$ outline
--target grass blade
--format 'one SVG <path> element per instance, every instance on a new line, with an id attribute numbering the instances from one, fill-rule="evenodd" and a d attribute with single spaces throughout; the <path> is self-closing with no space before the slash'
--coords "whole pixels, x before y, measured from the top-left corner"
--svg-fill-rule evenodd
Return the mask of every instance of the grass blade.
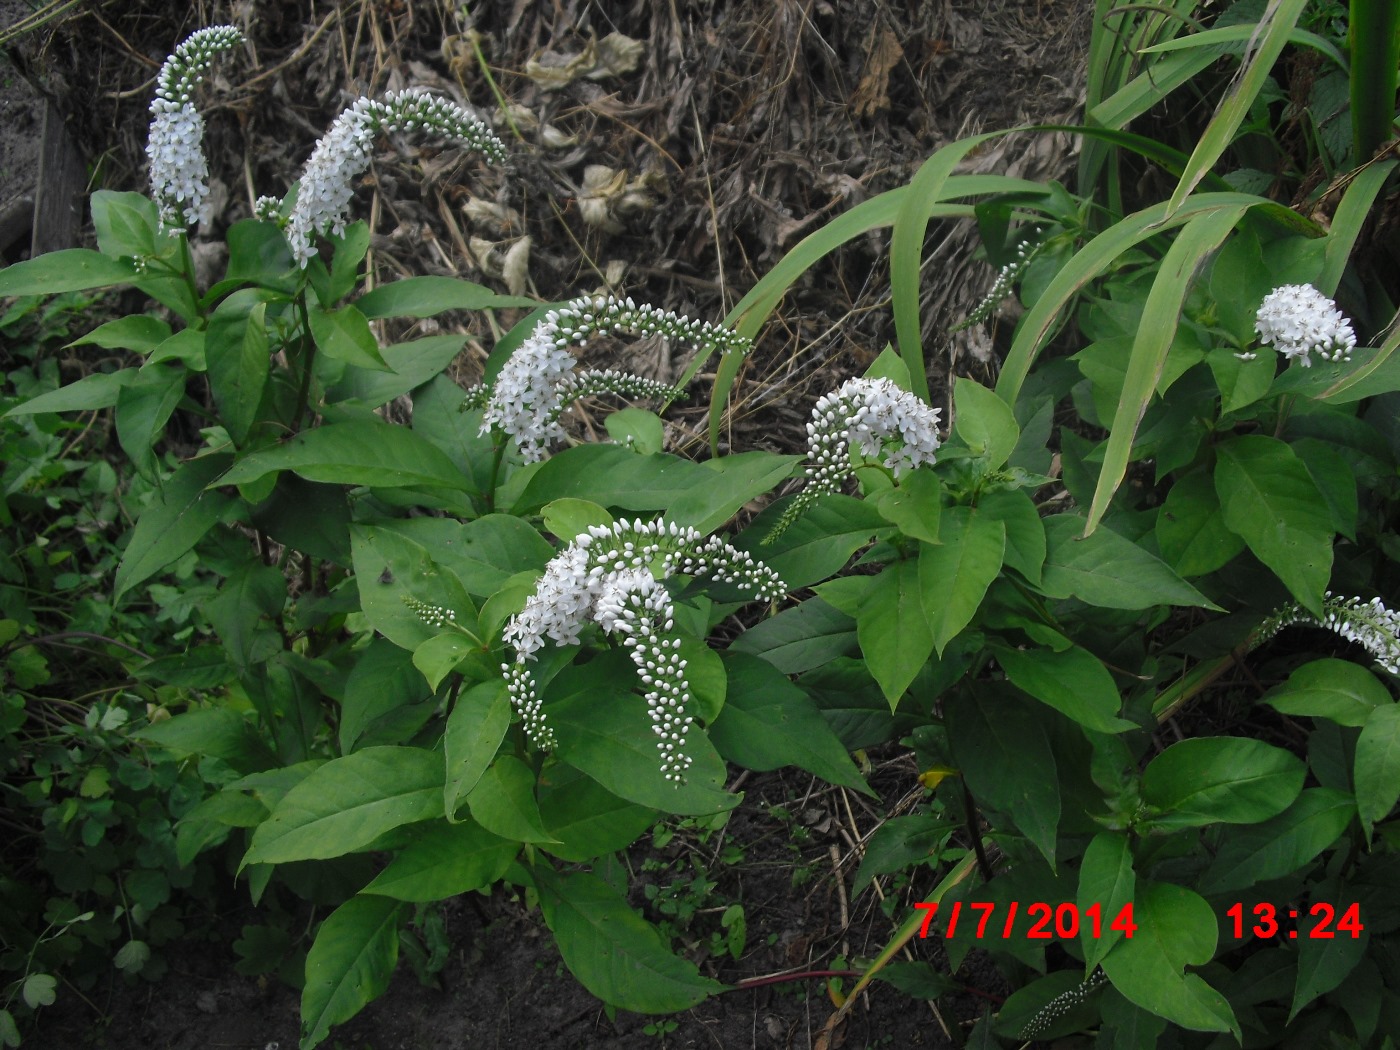
<path id="1" fill-rule="evenodd" d="M 1163 367 L 1179 323 L 1182 304 L 1201 265 L 1224 241 L 1251 205 L 1239 203 L 1200 215 L 1188 222 L 1169 248 L 1148 295 L 1129 358 L 1124 382 L 1107 443 L 1102 470 L 1087 516 L 1085 535 L 1092 533 L 1124 477 L 1139 424 L 1160 381 Z"/>
<path id="2" fill-rule="evenodd" d="M 1351 79 L 1350 86 L 1355 162 L 1359 164 L 1371 159 L 1379 146 L 1393 136 L 1397 79 L 1400 74 L 1400 5 L 1393 0 L 1350 0 L 1350 19 Z"/>
<path id="3" fill-rule="evenodd" d="M 1367 165 L 1355 176 L 1339 204 L 1333 217 L 1325 249 L 1323 270 L 1314 285 L 1327 296 L 1334 296 L 1352 250 L 1374 202 L 1385 182 L 1397 165 L 1394 160 Z"/>

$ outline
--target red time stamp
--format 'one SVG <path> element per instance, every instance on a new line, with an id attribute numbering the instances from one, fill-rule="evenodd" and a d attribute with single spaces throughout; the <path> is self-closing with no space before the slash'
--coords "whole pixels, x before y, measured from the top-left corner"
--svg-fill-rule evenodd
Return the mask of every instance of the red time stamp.
<path id="1" fill-rule="evenodd" d="M 1016 929 L 1017 918 L 1021 913 L 1020 902 L 1012 901 L 1005 905 L 989 902 L 969 902 L 955 901 L 944 914 L 947 924 L 943 935 L 947 940 L 959 935 L 976 939 L 1024 937 L 1029 940 L 1072 939 L 1085 934 L 1094 939 L 1103 938 L 1105 930 L 1121 932 L 1125 938 L 1131 938 L 1138 927 L 1133 919 L 1133 906 L 1131 902 L 1122 905 L 1111 918 L 1105 915 L 1102 905 L 1096 902 L 1082 909 L 1072 902 L 1058 903 L 1034 902 L 1025 906 L 1023 929 Z M 930 925 L 940 909 L 937 902 L 919 902 L 913 906 L 924 914 L 918 933 L 919 938 L 928 938 Z M 998 908 L 1004 908 L 1004 916 L 993 917 Z"/>
<path id="2" fill-rule="evenodd" d="M 1253 906 L 1247 914 L 1244 903 L 1236 902 L 1224 912 L 1232 924 L 1234 938 L 1239 939 L 1246 937 L 1246 930 L 1255 937 L 1263 939 L 1281 936 L 1291 940 L 1302 939 L 1334 939 L 1341 935 L 1359 938 L 1365 928 L 1360 917 L 1359 905 L 1354 902 L 1343 909 L 1326 902 L 1316 902 L 1303 909 L 1292 905 L 1278 906 L 1270 902 L 1261 902 Z"/>

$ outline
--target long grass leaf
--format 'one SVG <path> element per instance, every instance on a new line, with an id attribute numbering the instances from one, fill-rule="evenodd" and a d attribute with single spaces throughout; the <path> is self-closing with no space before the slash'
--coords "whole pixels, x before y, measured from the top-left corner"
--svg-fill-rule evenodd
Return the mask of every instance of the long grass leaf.
<path id="1" fill-rule="evenodd" d="M 1157 62 L 1089 112 L 1092 122 L 1102 126 L 1120 129 L 1167 97 L 1172 91 L 1189 81 L 1228 51 L 1223 45 L 1196 50 L 1174 53 Z"/>
<path id="2" fill-rule="evenodd" d="M 1247 56 L 1243 69 L 1233 82 L 1201 137 L 1169 202 L 1167 212 L 1169 216 L 1177 210 L 1231 143 L 1258 96 L 1309 0 L 1274 0 L 1258 27 L 1262 33 L 1255 51 Z"/>
<path id="3" fill-rule="evenodd" d="M 1400 314 L 1392 320 L 1388 334 L 1373 358 L 1351 373 L 1342 378 L 1317 397 L 1321 400 L 1331 403 L 1347 403 L 1357 399 L 1360 394 L 1349 394 L 1353 388 L 1363 385 L 1367 379 L 1378 373 L 1400 346 Z"/>
<path id="4" fill-rule="evenodd" d="M 890 259 L 892 306 L 898 351 L 909 369 L 911 392 L 926 402 L 929 395 L 923 348 L 919 305 L 920 275 L 925 234 L 934 206 L 945 200 L 944 187 L 957 163 L 976 147 L 1007 132 L 993 132 L 956 141 L 940 149 L 924 162 L 911 180 L 892 230 Z"/>
<path id="5" fill-rule="evenodd" d="M 1387 179 L 1398 164 L 1394 160 L 1367 165 L 1355 176 L 1339 204 L 1333 217 L 1325 249 L 1323 270 L 1314 285 L 1327 296 L 1334 296 L 1356 240 L 1376 198 Z"/>
<path id="6" fill-rule="evenodd" d="M 1124 382 L 1106 445 L 1102 469 L 1087 516 L 1085 536 L 1093 532 L 1125 475 L 1139 424 L 1160 382 L 1166 359 L 1178 327 L 1182 305 L 1197 272 L 1208 257 L 1221 245 L 1251 205 L 1239 203 L 1193 217 L 1177 235 L 1163 260 L 1146 300 L 1126 368 Z"/>
<path id="7" fill-rule="evenodd" d="M 1350 38 L 1351 66 L 1350 89 L 1355 161 L 1359 164 L 1371 159 L 1379 145 L 1393 137 L 1397 80 L 1400 75 L 1400 5 L 1394 0 L 1350 0 Z"/>
<path id="8" fill-rule="evenodd" d="M 1255 24 L 1241 24 L 1212 29 L 1186 37 L 1163 42 L 1144 49 L 1144 53 L 1163 53 L 1205 46 L 1228 45 L 1231 52 L 1242 52 L 1245 44 L 1255 35 Z M 1313 49 L 1330 59 L 1342 70 L 1346 70 L 1349 64 L 1346 55 L 1330 41 L 1310 31 L 1296 28 L 1288 34 L 1288 42 Z"/>
<path id="9" fill-rule="evenodd" d="M 1245 204 L 1301 232 L 1321 235 L 1316 226 L 1285 207 L 1261 197 L 1240 193 L 1202 193 L 1192 196 L 1169 221 L 1165 216 L 1165 201 L 1128 216 L 1090 241 L 1062 268 L 1036 302 L 1020 320 L 996 387 L 997 392 L 1009 405 L 1014 402 L 1034 360 L 1048 340 L 1064 309 L 1081 289 L 1104 272 L 1129 248 L 1150 237 L 1184 223 L 1197 215 Z"/>

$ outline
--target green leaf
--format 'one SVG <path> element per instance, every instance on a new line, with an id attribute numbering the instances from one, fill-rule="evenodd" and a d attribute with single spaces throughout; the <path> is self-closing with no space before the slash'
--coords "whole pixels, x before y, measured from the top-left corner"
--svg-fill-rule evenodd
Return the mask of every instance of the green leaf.
<path id="1" fill-rule="evenodd" d="M 859 894 L 876 876 L 913 868 L 917 865 L 936 862 L 942 845 L 956 826 L 952 821 L 936 819 L 932 814 L 922 813 L 916 815 L 893 817 L 884 821 L 867 840 L 861 863 L 851 887 L 852 895 Z"/>
<path id="2" fill-rule="evenodd" d="M 1016 446 L 1020 431 L 1010 407 L 998 395 L 970 379 L 959 377 L 954 381 L 954 429 L 972 452 L 986 460 L 986 469 L 995 470 L 1005 463 Z"/>
<path id="3" fill-rule="evenodd" d="M 1203 892 L 1215 895 L 1246 889 L 1257 884 L 1288 875 L 1304 867 L 1341 836 L 1357 812 L 1355 800 L 1349 794 L 1330 788 L 1308 788 L 1282 814 L 1260 824 L 1235 830 L 1225 838 L 1213 861 L 1200 878 L 1199 885 Z"/>
<path id="4" fill-rule="evenodd" d="M 540 865 L 534 871 L 541 909 L 567 966 L 588 991 L 612 1006 L 641 1013 L 668 1013 L 691 1008 L 709 995 L 722 991 L 724 986 L 699 975 L 695 965 L 672 954 L 659 932 L 629 907 L 607 883 L 588 873 L 559 875 Z"/>
<path id="5" fill-rule="evenodd" d="M 731 651 L 725 654 L 729 685 L 724 711 L 709 729 L 710 736 L 722 757 L 746 768 L 767 771 L 791 765 L 804 769 L 833 784 L 845 785 L 870 796 L 874 794 L 856 769 L 845 749 L 806 694 L 769 663 L 752 656 Z"/>
<path id="6" fill-rule="evenodd" d="M 142 369 L 134 381 L 121 388 L 118 392 L 115 420 L 119 442 L 138 470 L 146 477 L 154 477 L 157 462 L 151 449 L 185 393 L 186 372 L 183 367 L 168 368 L 156 364 Z"/>
<path id="7" fill-rule="evenodd" d="M 702 471 L 688 487 L 666 507 L 668 519 L 680 525 L 689 525 L 704 533 L 712 532 L 731 519 L 736 512 L 752 499 L 771 490 L 790 475 L 794 466 L 802 457 L 777 455 L 769 452 L 752 451 L 704 461 Z"/>
<path id="8" fill-rule="evenodd" d="M 498 679 L 477 684 L 460 695 L 455 702 L 444 733 L 446 776 L 444 788 L 444 809 L 449 821 L 455 821 L 460 801 L 472 791 L 495 757 L 510 725 L 511 707 L 504 679 Z"/>
<path id="9" fill-rule="evenodd" d="M 345 694 L 339 726 L 339 743 L 341 754 L 350 754 L 373 723 L 400 708 L 422 702 L 431 696 L 409 653 L 387 641 L 376 638 L 360 654 L 345 683 Z"/>
<path id="10" fill-rule="evenodd" d="M 1087 848 L 1081 861 L 1077 898 L 1077 902 L 1081 915 L 1095 905 L 1100 909 L 1101 921 L 1097 929 L 1087 922 L 1081 924 L 1080 940 L 1085 960 L 1085 970 L 1090 973 L 1109 951 L 1123 936 L 1123 929 L 1112 929 L 1113 922 L 1134 899 L 1136 878 L 1132 863 L 1131 842 L 1126 834 L 1105 831 L 1096 835 Z"/>
<path id="11" fill-rule="evenodd" d="M 1355 789 L 1358 812 L 1365 832 L 1369 839 L 1373 825 L 1387 817 L 1400 797 L 1400 705 L 1390 703 L 1372 711 L 1366 720 L 1356 744 L 1355 773 Z"/>
<path id="12" fill-rule="evenodd" d="M 1227 737 L 1182 739 L 1153 758 L 1143 773 L 1141 788 L 1143 800 L 1163 812 L 1152 818 L 1152 826 L 1170 828 L 1201 826 L 1210 823 L 1258 824 L 1284 811 L 1300 796 L 1307 766 L 1291 753 L 1258 740 Z"/>
<path id="13" fill-rule="evenodd" d="M 12 407 L 4 413 L 4 417 L 73 411 L 86 411 L 111 407 L 117 403 L 122 388 L 136 380 L 140 373 L 137 369 L 131 368 L 109 373 L 93 373 L 57 389 L 31 398 Z"/>
<path id="14" fill-rule="evenodd" d="M 1320 618 L 1323 594 L 1331 574 L 1333 531 L 1328 506 L 1304 464 L 1284 442 L 1264 435 L 1243 435 L 1218 444 L 1215 484 L 1227 528 L 1243 538 L 1255 555 L 1278 575 L 1298 601 Z"/>
<path id="15" fill-rule="evenodd" d="M 124 594 L 185 554 L 234 506 L 234 498 L 207 488 L 229 464 L 231 457 L 220 453 L 186 462 L 165 482 L 160 497 L 142 512 L 117 568 L 113 601 L 119 601 Z"/>
<path id="16" fill-rule="evenodd" d="M 233 293 L 221 302 L 210 317 L 205 337 L 205 354 L 210 388 L 222 422 L 235 442 L 240 446 L 244 444 L 255 421 L 269 374 L 269 340 L 265 325 L 266 303 L 275 294 L 259 289 L 244 289 Z"/>
<path id="17" fill-rule="evenodd" d="M 301 1043 L 302 1050 L 310 1050 L 325 1039 L 332 1025 L 344 1023 L 386 990 L 397 961 L 402 904 L 385 896 L 361 895 L 348 900 L 328 916 L 318 930 L 306 960 L 306 975 L 301 1004 L 301 1019 L 305 1034 Z"/>
<path id="18" fill-rule="evenodd" d="M 1304 937 L 1298 940 L 1297 978 L 1288 1019 L 1290 1025 L 1301 1010 L 1320 996 L 1336 989 L 1349 977 L 1367 953 L 1371 931 L 1363 929 L 1359 937 L 1340 933 L 1331 938 Z"/>
<path id="19" fill-rule="evenodd" d="M 875 499 L 875 505 L 883 518 L 900 529 L 905 536 L 928 543 L 939 544 L 942 487 L 936 475 L 929 471 L 917 470 L 902 479 L 896 487 L 884 490 Z"/>
<path id="20" fill-rule="evenodd" d="M 908 687 L 934 650 L 934 636 L 926 614 L 920 581 L 919 562 L 906 559 L 886 567 L 873 581 L 860 604 L 856 617 L 858 641 L 869 671 L 879 685 L 893 712 Z"/>
<path id="21" fill-rule="evenodd" d="M 981 495 L 976 511 L 990 519 L 1001 521 L 1006 530 L 1005 565 L 1020 572 L 1032 584 L 1040 584 L 1046 553 L 1045 529 L 1035 504 L 1027 493 L 1019 489 L 1002 489 Z"/>
<path id="22" fill-rule="evenodd" d="M 585 444 L 564 450 L 548 459 L 533 476 L 513 509 L 515 514 L 523 514 L 558 499 L 568 497 L 586 499 L 604 506 L 633 511 L 662 511 L 696 485 L 711 490 L 716 483 L 715 475 L 701 465 L 668 454 L 642 455 L 614 445 Z"/>
<path id="23" fill-rule="evenodd" d="M 664 446 L 664 423 L 656 413 L 633 407 L 627 407 L 609 414 L 604 421 L 607 432 L 614 442 L 641 454 L 662 453 Z"/>
<path id="24" fill-rule="evenodd" d="M 470 483 L 443 453 L 412 430 L 370 418 L 329 424 L 298 434 L 284 444 L 245 455 L 229 472 L 224 484 L 247 484 L 279 470 L 291 470 L 307 480 L 372 487 L 418 487 L 467 489 Z"/>
<path id="25" fill-rule="evenodd" d="M 221 759 L 238 772 L 249 773 L 270 769 L 277 764 L 277 758 L 257 732 L 241 714 L 227 707 L 217 707 L 184 712 L 132 732 L 132 737 L 152 742 L 182 757 L 191 754 Z"/>
<path id="26" fill-rule="evenodd" d="M 107 256 L 156 257 L 171 245 L 170 238 L 161 230 L 157 208 L 152 200 L 139 193 L 99 190 L 92 194 L 91 211 L 99 248 Z"/>
<path id="27" fill-rule="evenodd" d="M 621 799 L 581 772 L 561 763 L 547 767 L 541 776 L 538 791 L 539 813 L 552 840 L 542 845 L 542 849 L 566 861 L 579 862 L 586 861 L 629 847 L 656 819 L 656 811 Z"/>
<path id="28" fill-rule="evenodd" d="M 566 498 L 550 502 L 541 510 L 544 528 L 564 543 L 569 543 L 594 526 L 610 526 L 614 521 L 613 516 L 603 507 L 589 500 Z"/>
<path id="29" fill-rule="evenodd" d="M 1002 568 L 1006 540 L 1004 523 L 977 508 L 952 507 L 943 514 L 940 526 L 941 545 L 921 544 L 918 559 L 918 585 L 921 591 L 923 608 L 936 651 L 941 656 L 947 644 L 970 623 L 980 607 L 987 590 Z"/>
<path id="30" fill-rule="evenodd" d="M 439 628 L 428 625 L 404 600 L 409 598 L 465 616 L 471 609 L 470 600 L 452 573 L 443 571 L 424 546 L 408 537 L 398 523 L 352 525 L 350 532 L 352 558 L 361 607 L 371 626 L 400 647 L 413 651 L 439 633 Z"/>
<path id="31" fill-rule="evenodd" d="M 13 1016 L 8 1009 L 0 1009 L 0 1045 L 13 1050 L 21 1045 L 22 1040 L 16 1023 Z"/>
<path id="32" fill-rule="evenodd" d="M 544 691 L 544 715 L 556 732 L 558 758 L 593 778 L 613 794 L 643 806 L 679 815 L 711 815 L 732 809 L 741 799 L 723 789 L 727 770 L 707 735 L 696 727 L 690 732 L 686 747 L 693 761 L 683 784 L 665 780 L 660 773 L 660 756 L 643 699 L 633 693 L 635 670 L 621 653 L 612 658 L 596 658 L 586 666 L 565 668 Z"/>
<path id="33" fill-rule="evenodd" d="M 237 221 L 229 227 L 226 237 L 229 253 L 229 260 L 224 281 L 211 290 L 211 295 L 226 285 L 237 287 L 246 284 L 253 284 L 291 294 L 296 291 L 301 272 L 294 259 L 285 234 L 275 223 L 253 219 Z"/>
<path id="34" fill-rule="evenodd" d="M 1117 717 L 1122 703 L 1116 683 L 1101 661 L 1086 650 L 1076 646 L 1058 652 L 1040 648 L 1023 650 L 995 644 L 993 652 L 1009 680 L 1020 689 L 1093 731 L 1113 734 L 1134 728 L 1136 724 Z"/>
<path id="35" fill-rule="evenodd" d="M 376 408 L 425 384 L 437 377 L 459 354 L 466 340 L 464 334 L 443 334 L 384 347 L 381 352 L 388 371 L 382 365 L 372 368 L 346 367 L 340 379 L 329 387 L 326 394 L 326 402 L 337 404 L 349 403 Z M 414 426 L 418 430 L 417 407 L 415 403 Z"/>
<path id="36" fill-rule="evenodd" d="M 1376 676 L 1363 667 L 1349 661 L 1327 658 L 1310 662 L 1295 670 L 1284 683 L 1271 689 L 1261 700 L 1285 715 L 1326 718 L 1341 725 L 1362 727 L 1377 708 L 1390 706 L 1392 702 L 1389 692 Z"/>
<path id="37" fill-rule="evenodd" d="M 1042 722 L 1024 707 L 1027 702 L 1004 690 L 963 688 L 943 698 L 948 736 L 956 763 L 973 797 L 982 805 L 1010 815 L 1018 832 L 1028 837 L 1054 869 L 1061 802 L 1057 764 Z"/>
<path id="38" fill-rule="evenodd" d="M 151 351 L 146 362 L 147 367 L 173 360 L 182 362 L 191 370 L 197 372 L 207 372 L 205 348 L 206 333 L 202 330 L 185 328 L 171 336 Z"/>
<path id="39" fill-rule="evenodd" d="M 138 275 L 133 263 L 126 259 L 113 259 L 99 252 L 86 249 L 68 249 L 46 253 L 37 258 L 17 263 L 0 270 L 0 298 L 16 296 L 50 295 L 63 292 L 88 290 L 133 282 Z"/>
<path id="40" fill-rule="evenodd" d="M 346 227 L 341 234 L 330 237 L 333 248 L 333 257 L 330 276 L 328 305 L 340 300 L 353 291 L 359 279 L 359 267 L 366 257 L 371 239 L 368 223 L 358 221 Z"/>
<path id="41" fill-rule="evenodd" d="M 119 970 L 131 975 L 139 975 L 151 957 L 151 951 L 149 946 L 145 941 L 132 939 L 126 942 L 113 958 L 113 963 Z"/>
<path id="42" fill-rule="evenodd" d="M 1157 516 L 1155 535 L 1163 560 L 1183 577 L 1206 575 L 1224 566 L 1244 548 L 1244 541 L 1226 527 L 1212 476 L 1207 471 L 1195 471 L 1174 484 Z"/>
<path id="43" fill-rule="evenodd" d="M 1232 1032 L 1239 1039 L 1239 1027 L 1228 1001 L 1198 976 L 1184 973 L 1185 966 L 1207 964 L 1214 956 L 1218 933 L 1216 919 L 1209 903 L 1189 889 L 1165 883 L 1139 881 L 1132 915 L 1137 927 L 1132 937 L 1120 939 L 1100 962 L 1115 988 L 1130 1001 L 1184 1028 L 1196 1031 Z"/>
<path id="44" fill-rule="evenodd" d="M 467 795 L 466 800 L 473 818 L 489 831 L 502 837 L 523 842 L 549 842 L 550 837 L 543 824 L 535 797 L 536 777 L 532 770 L 520 759 L 508 754 L 499 754 Z"/>
<path id="45" fill-rule="evenodd" d="M 22 986 L 22 997 L 31 1010 L 37 1010 L 42 1007 L 52 1005 L 56 1000 L 57 979 L 48 973 L 31 973 L 25 979 Z"/>
<path id="46" fill-rule="evenodd" d="M 760 622 L 740 635 L 730 646 L 729 652 L 742 652 L 760 656 L 784 674 L 798 674 L 826 664 L 852 650 L 857 641 L 854 619 L 821 599 L 812 597 Z"/>
<path id="47" fill-rule="evenodd" d="M 1145 550 L 1109 529 L 1101 527 L 1091 535 L 1083 538 L 1084 518 L 1073 514 L 1059 514 L 1044 519 L 1047 541 L 1047 555 L 1042 578 L 1041 592 L 1052 598 L 1075 597 L 1089 604 L 1118 609 L 1144 609 L 1163 604 L 1216 608 L 1212 602 L 1184 581 L 1163 562 Z"/>
<path id="48" fill-rule="evenodd" d="M 470 820 L 463 820 L 455 824 L 431 824 L 417 830 L 413 840 L 397 852 L 393 859 L 362 892 L 410 902 L 426 902 L 442 900 L 469 892 L 488 888 L 503 876 L 519 852 L 520 843 L 498 837 Z"/>
<path id="49" fill-rule="evenodd" d="M 318 349 L 328 357 L 360 368 L 388 371 L 389 367 L 380 352 L 378 344 L 363 314 L 353 306 L 328 311 L 310 303 L 308 310 L 311 331 Z"/>
<path id="50" fill-rule="evenodd" d="M 475 662 L 472 657 L 485 657 L 485 651 L 473 643 L 465 636 L 458 632 L 453 631 L 439 634 L 423 642 L 414 649 L 411 662 L 427 681 L 430 691 L 436 692 L 442 681 L 460 667 L 470 668 Z"/>
<path id="51" fill-rule="evenodd" d="M 766 512 L 751 527 L 738 537 L 736 545 L 760 559 L 777 573 L 790 588 L 807 586 L 829 578 L 844 568 L 853 553 L 870 542 L 872 537 L 888 524 L 873 504 L 844 495 L 834 494 L 824 496 L 795 522 L 772 545 L 762 542 L 776 520 L 778 511 Z"/>
<path id="52" fill-rule="evenodd" d="M 100 325 L 85 335 L 71 342 L 69 346 L 93 345 L 108 349 L 126 349 L 145 354 L 151 352 L 172 336 L 171 328 L 166 322 L 146 314 L 134 314 L 112 320 Z"/>
<path id="53" fill-rule="evenodd" d="M 403 279 L 378 287 L 356 300 L 355 305 L 362 315 L 369 319 L 392 317 L 426 318 L 448 310 L 475 311 L 492 308 L 533 308 L 539 305 L 536 301 L 516 296 L 500 295 L 485 287 L 463 280 L 440 276 L 417 276 Z"/>
<path id="54" fill-rule="evenodd" d="M 383 833 L 403 825 L 443 816 L 443 768 L 441 756 L 420 748 L 383 746 L 370 748 L 324 763 L 289 791 L 274 808 L 269 819 L 257 829 L 241 865 L 338 857 L 368 845 Z"/>

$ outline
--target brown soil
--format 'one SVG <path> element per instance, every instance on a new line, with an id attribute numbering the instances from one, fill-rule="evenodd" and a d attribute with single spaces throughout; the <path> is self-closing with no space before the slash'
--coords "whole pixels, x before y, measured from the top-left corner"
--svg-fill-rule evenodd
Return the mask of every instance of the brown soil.
<path id="1" fill-rule="evenodd" d="M 199 26 L 233 21 L 250 37 L 246 53 L 221 65 L 203 95 L 216 206 L 215 231 L 248 213 L 255 195 L 285 192 L 331 119 L 357 95 L 418 84 L 489 111 L 513 155 L 504 170 L 411 144 L 379 155 L 355 205 L 372 227 L 374 280 L 416 273 L 452 273 L 505 290 L 510 282 L 547 300 L 604 289 L 716 321 L 795 243 L 854 204 L 906 181 L 931 152 L 960 135 L 1027 122 L 1071 120 L 1081 99 L 1088 5 L 1072 0 L 938 0 L 894 5 L 877 0 L 720 0 L 472 4 L 469 24 L 447 0 L 302 0 L 298 3 L 136 0 L 77 8 L 11 45 L 22 77 L 58 98 L 76 140 L 89 145 L 101 185 L 142 188 L 147 104 L 155 72 L 170 47 Z M 448 903 L 449 960 L 436 988 L 423 988 L 403 965 L 389 993 L 325 1043 L 347 1047 L 812 1047 L 833 1009 L 821 979 L 727 993 L 682 1016 L 664 1040 L 642 1031 L 649 1019 L 607 1013 L 565 971 L 537 913 L 500 894 Z M 704 969 L 725 982 L 874 955 L 893 930 L 873 892 L 848 900 L 857 844 L 915 783 L 911 762 L 894 752 L 876 777 L 886 808 L 866 811 L 796 773 L 751 778 L 727 834 L 744 858 L 727 866 L 707 859 L 717 898 L 745 904 L 749 947 L 740 960 L 703 958 Z M 724 442 L 734 448 L 798 448 L 811 402 L 866 366 L 891 338 L 886 235 L 868 235 L 836 253 L 801 279 L 764 332 L 733 400 Z M 61 998 L 27 1046 L 291 1049 L 297 1042 L 297 995 L 278 983 L 238 976 L 226 952 L 245 915 L 172 953 L 170 975 L 156 985 L 112 983 L 88 993 L 96 1013 Z M 992 282 L 991 269 L 971 257 L 976 233 L 964 225 L 930 233 L 924 309 L 928 372 L 939 390 L 953 369 L 982 376 L 994 368 L 995 326 L 952 339 L 944 334 Z M 831 1046 L 949 1046 L 1005 988 L 976 953 L 957 978 L 976 990 L 932 1008 L 877 984 Z M 1070 142 L 1017 135 L 968 164 L 1034 179 L 1066 176 L 1074 159 Z M 702 381 L 670 431 L 675 448 L 702 448 L 706 395 Z M 614 32 L 640 45 L 635 67 L 613 72 L 596 55 Z M 633 867 L 715 847 L 681 835 L 666 851 L 635 849 Z M 4 112 L 0 141 L 6 159 L 38 130 Z M 631 367 L 672 378 L 685 367 L 652 346 Z M 0 202 L 25 190 L 27 168 L 0 160 Z M 775 804 L 789 806 L 806 830 L 794 853 L 792 827 L 767 815 Z M 496 107 L 476 47 L 511 109 L 517 137 Z M 717 916 L 701 914 L 682 938 L 706 942 Z M 0 31 L 28 9 L 16 0 L 0 0 Z M 484 348 L 461 366 L 464 382 L 479 374 Z M 489 332 L 470 317 L 459 322 L 489 348 Z M 813 879 L 794 889 L 793 870 L 806 866 Z"/>

